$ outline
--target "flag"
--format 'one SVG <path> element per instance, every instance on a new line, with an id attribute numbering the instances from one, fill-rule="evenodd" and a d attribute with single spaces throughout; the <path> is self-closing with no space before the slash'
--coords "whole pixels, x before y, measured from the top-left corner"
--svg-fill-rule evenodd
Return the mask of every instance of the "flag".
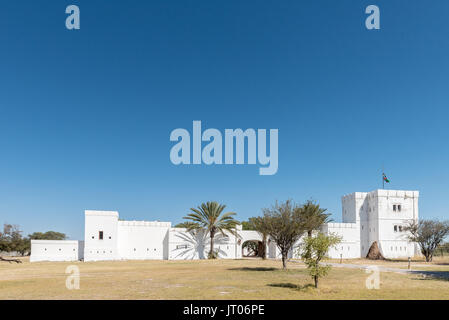
<path id="1" fill-rule="evenodd" d="M 387 183 L 390 183 L 390 181 L 383 172 L 383 181 Z"/>

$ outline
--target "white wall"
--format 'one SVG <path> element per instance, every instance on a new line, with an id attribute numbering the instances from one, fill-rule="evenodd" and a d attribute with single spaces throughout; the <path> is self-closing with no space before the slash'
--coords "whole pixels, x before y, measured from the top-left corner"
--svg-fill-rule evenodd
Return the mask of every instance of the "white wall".
<path id="1" fill-rule="evenodd" d="M 168 259 L 168 251 L 166 250 L 168 243 L 169 230 L 171 226 L 171 222 L 157 222 L 135 221 L 118 221 L 118 254 L 120 259 L 140 260 L 143 259 Z"/>
<path id="2" fill-rule="evenodd" d="M 360 257 L 360 237 L 359 224 L 355 223 L 329 223 L 323 226 L 323 231 L 327 234 L 333 234 L 341 237 L 342 239 L 340 243 L 334 247 L 331 248 L 328 253 L 329 257 L 336 259 L 341 258 L 347 259 L 358 258 Z"/>
<path id="3" fill-rule="evenodd" d="M 207 259 L 208 253 L 210 249 L 210 235 L 203 232 L 189 232 L 183 228 L 171 228 L 169 232 L 169 250 L 168 259 L 173 260 L 200 259 Z M 214 239 L 214 251 L 218 251 L 218 257 L 224 259 L 232 259 L 241 257 L 241 243 L 239 246 L 239 239 L 234 235 L 226 231 L 225 236 L 217 234 Z"/>
<path id="4" fill-rule="evenodd" d="M 77 261 L 83 259 L 83 247 L 84 249 L 83 241 L 59 240 L 31 240 L 31 251 L 30 262 L 45 261 Z"/>

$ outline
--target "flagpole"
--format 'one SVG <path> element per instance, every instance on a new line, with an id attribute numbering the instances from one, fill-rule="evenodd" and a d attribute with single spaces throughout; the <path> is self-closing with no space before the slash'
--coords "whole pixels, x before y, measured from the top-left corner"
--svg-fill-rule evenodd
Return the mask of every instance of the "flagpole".
<path id="1" fill-rule="evenodd" d="M 382 189 L 384 190 L 385 181 L 384 178 L 384 166 L 382 166 Z"/>

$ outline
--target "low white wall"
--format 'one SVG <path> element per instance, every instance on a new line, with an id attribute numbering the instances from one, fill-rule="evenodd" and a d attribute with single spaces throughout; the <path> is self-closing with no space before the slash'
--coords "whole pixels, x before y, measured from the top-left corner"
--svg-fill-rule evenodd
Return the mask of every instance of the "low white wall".
<path id="1" fill-rule="evenodd" d="M 31 249 L 30 262 L 45 261 L 77 261 L 82 259 L 84 255 L 83 251 L 84 245 L 84 241 L 60 240 L 31 240 Z"/>
<path id="2" fill-rule="evenodd" d="M 329 250 L 328 256 L 335 259 L 342 258 L 347 259 L 360 258 L 361 254 L 360 247 L 360 233 L 359 224 L 353 223 L 328 223 L 323 226 L 322 230 L 327 234 L 333 234 L 342 237 L 341 242 L 337 245 Z"/>
<path id="3" fill-rule="evenodd" d="M 404 258 L 411 257 L 415 256 L 415 244 L 407 241 L 379 241 L 379 246 L 382 253 L 384 257 L 389 259 Z"/>

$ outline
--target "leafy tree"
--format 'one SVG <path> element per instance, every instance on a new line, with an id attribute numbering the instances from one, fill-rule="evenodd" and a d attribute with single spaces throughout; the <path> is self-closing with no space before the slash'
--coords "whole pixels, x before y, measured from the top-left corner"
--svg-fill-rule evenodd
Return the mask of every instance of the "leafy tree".
<path id="1" fill-rule="evenodd" d="M 254 230 L 253 227 L 249 221 L 243 221 L 241 222 L 242 228 L 242 230 Z"/>
<path id="2" fill-rule="evenodd" d="M 30 245 L 28 239 L 22 238 L 21 231 L 17 225 L 4 224 L 3 230 L 0 234 L 0 251 L 10 252 L 15 251 L 20 252 L 22 255 L 30 249 Z M 0 256 L 0 261 L 12 262 L 21 263 L 21 261 L 17 259 L 5 259 Z"/>
<path id="3" fill-rule="evenodd" d="M 263 223 L 267 233 L 275 242 L 281 252 L 283 269 L 287 269 L 287 264 L 288 254 L 297 240 L 301 237 L 304 232 L 303 226 L 300 219 L 299 213 L 300 207 L 292 202 L 290 199 L 280 204 L 278 202 L 270 208 L 263 209 Z"/>
<path id="4" fill-rule="evenodd" d="M 261 217 L 255 217 L 249 218 L 248 225 L 249 229 L 247 230 L 254 230 L 258 232 L 262 237 L 262 251 L 261 253 L 262 259 L 266 259 L 266 250 L 267 240 L 269 233 L 268 223 L 264 215 Z"/>
<path id="5" fill-rule="evenodd" d="M 35 240 L 64 240 L 67 238 L 65 234 L 63 233 L 52 231 L 48 231 L 44 233 L 40 232 L 35 232 L 28 236 L 30 239 Z"/>
<path id="6" fill-rule="evenodd" d="M 411 219 L 405 227 L 404 231 L 408 232 L 407 238 L 411 241 L 419 244 L 422 254 L 425 256 L 426 262 L 432 261 L 433 257 L 435 251 L 438 246 L 449 233 L 449 221 L 439 222 L 441 221 L 424 219 L 417 222 Z"/>
<path id="7" fill-rule="evenodd" d="M 309 274 L 314 280 L 315 288 L 318 288 L 319 278 L 326 276 L 329 272 L 332 266 L 328 265 L 319 264 L 326 256 L 330 248 L 336 245 L 341 241 L 341 237 L 332 234 L 327 236 L 321 232 L 314 237 L 305 237 L 304 242 L 300 248 L 300 254 L 302 259 L 306 265 Z"/>
<path id="8" fill-rule="evenodd" d="M 203 230 L 210 235 L 210 250 L 208 254 L 208 259 L 215 259 L 218 255 L 214 251 L 214 238 L 216 234 L 221 234 L 226 237 L 225 230 L 236 236 L 235 228 L 239 222 L 232 217 L 237 213 L 231 212 L 222 213 L 226 206 L 215 202 L 208 202 L 202 204 L 196 208 L 191 208 L 191 212 L 184 218 L 194 223 L 189 224 L 188 230 Z"/>
<path id="9" fill-rule="evenodd" d="M 0 232 L 0 251 L 10 252 L 14 251 L 18 251 L 23 244 L 22 243 L 23 238 L 22 237 L 22 232 L 19 227 L 18 225 L 6 224 L 4 224 L 3 231 L 4 232 Z"/>
<path id="10" fill-rule="evenodd" d="M 322 225 L 331 221 L 330 217 L 331 215 L 330 213 L 326 213 L 327 209 L 321 208 L 319 204 L 311 200 L 309 200 L 301 206 L 300 215 L 303 225 L 303 227 L 306 231 L 309 238 L 312 237 L 313 231 L 320 229 Z"/>

